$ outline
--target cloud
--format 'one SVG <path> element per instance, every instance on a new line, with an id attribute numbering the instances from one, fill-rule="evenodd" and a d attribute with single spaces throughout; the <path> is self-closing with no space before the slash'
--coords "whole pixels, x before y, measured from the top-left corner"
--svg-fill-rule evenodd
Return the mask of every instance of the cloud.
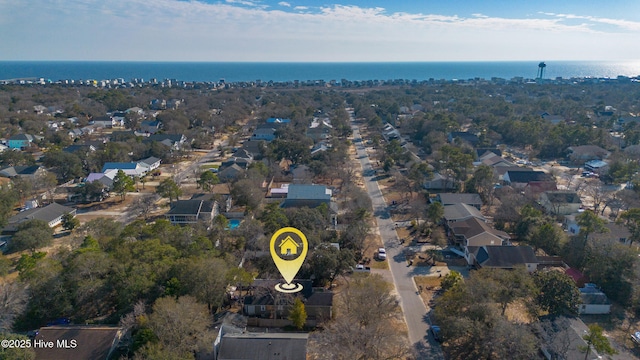
<path id="1" fill-rule="evenodd" d="M 295 6 L 283 1 L 272 9 L 259 0 L 229 0 L 211 3 L 201 1 L 155 0 L 151 7 L 147 0 L 31 0 L 27 7 L 22 0 L 0 0 L 0 33 L 7 36 L 0 36 L 0 59 L 70 59 L 204 61 L 418 61 L 506 59 L 556 59 L 561 58 L 588 59 L 608 53 L 638 59 L 640 51 L 624 44 L 632 43 L 640 28 L 637 23 L 621 20 L 552 13 L 540 13 L 524 18 L 493 17 L 484 12 L 465 17 L 432 13 L 391 12 L 384 8 L 341 5 L 314 7 Z M 598 24 L 624 29 L 629 34 L 598 29 Z"/>

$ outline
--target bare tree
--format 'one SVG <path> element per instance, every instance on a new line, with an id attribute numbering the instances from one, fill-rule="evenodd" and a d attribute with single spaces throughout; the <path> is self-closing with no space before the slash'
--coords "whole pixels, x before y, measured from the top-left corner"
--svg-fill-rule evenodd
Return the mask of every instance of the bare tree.
<path id="1" fill-rule="evenodd" d="M 552 320 L 547 319 L 537 324 L 537 330 L 543 342 L 543 346 L 549 352 L 553 359 L 564 359 L 571 347 L 572 341 L 571 331 L 573 331 L 570 321 L 565 317 L 559 317 L 558 319 Z"/>
<path id="2" fill-rule="evenodd" d="M 15 317 L 22 313 L 26 305 L 28 298 L 26 289 L 24 285 L 16 281 L 11 282 L 4 282 L 0 283 L 0 309 L 3 309 L 0 312 L 0 332 L 8 332 L 11 330 Z"/>
<path id="3" fill-rule="evenodd" d="M 149 194 L 144 194 L 137 197 L 132 203 L 130 208 L 133 213 L 137 216 L 143 216 L 144 219 L 147 220 L 149 215 L 153 209 L 156 202 L 160 197 L 156 194 L 151 193 Z"/>

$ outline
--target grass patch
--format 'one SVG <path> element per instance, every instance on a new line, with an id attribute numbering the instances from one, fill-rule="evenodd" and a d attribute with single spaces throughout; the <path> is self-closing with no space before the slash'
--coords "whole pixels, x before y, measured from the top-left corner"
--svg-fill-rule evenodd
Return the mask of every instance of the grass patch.
<path id="1" fill-rule="evenodd" d="M 416 285 L 417 286 L 422 286 L 424 290 L 425 289 L 435 288 L 436 287 L 440 287 L 442 278 L 440 278 L 436 276 L 416 276 L 413 278 Z"/>

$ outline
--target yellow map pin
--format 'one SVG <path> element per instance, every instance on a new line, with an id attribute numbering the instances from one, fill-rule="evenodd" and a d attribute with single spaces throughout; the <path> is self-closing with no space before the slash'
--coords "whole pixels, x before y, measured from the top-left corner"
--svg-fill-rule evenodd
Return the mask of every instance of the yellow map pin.
<path id="1" fill-rule="evenodd" d="M 286 282 L 286 284 L 278 284 L 274 287 L 280 292 L 291 293 L 301 291 L 303 287 L 301 284 L 292 283 L 295 277 L 305 260 L 308 250 L 308 243 L 304 234 L 298 229 L 291 227 L 285 227 L 276 231 L 271 238 L 270 245 L 270 252 L 276 266 Z"/>

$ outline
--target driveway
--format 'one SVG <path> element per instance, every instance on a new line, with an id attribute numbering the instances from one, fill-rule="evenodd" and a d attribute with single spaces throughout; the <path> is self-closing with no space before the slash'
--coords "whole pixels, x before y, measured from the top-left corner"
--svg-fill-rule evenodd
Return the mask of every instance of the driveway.
<path id="1" fill-rule="evenodd" d="M 428 310 L 419 296 L 413 279 L 414 275 L 422 275 L 430 270 L 407 266 L 403 251 L 405 247 L 401 245 L 395 229 L 395 225 L 381 191 L 376 181 L 370 160 L 366 151 L 357 126 L 353 125 L 354 144 L 357 152 L 356 157 L 361 164 L 364 176 L 366 189 L 372 201 L 374 215 L 377 221 L 379 232 L 387 252 L 387 256 L 392 277 L 397 293 L 400 299 L 400 303 L 408 329 L 409 339 L 419 359 L 445 359 L 440 346 L 428 336 L 429 322 Z"/>

